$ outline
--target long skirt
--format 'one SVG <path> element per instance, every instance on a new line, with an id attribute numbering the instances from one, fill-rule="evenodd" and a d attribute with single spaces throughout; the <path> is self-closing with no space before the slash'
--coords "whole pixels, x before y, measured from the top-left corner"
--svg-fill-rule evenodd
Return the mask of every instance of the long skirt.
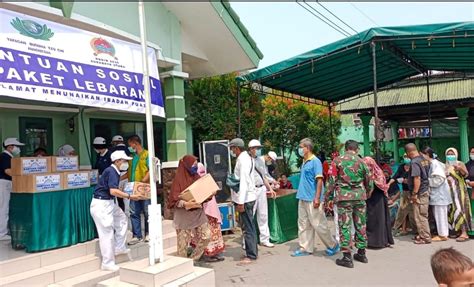
<path id="1" fill-rule="evenodd" d="M 384 194 L 381 190 L 376 187 L 372 195 L 367 201 L 367 225 L 368 247 L 371 248 L 384 248 L 394 244 L 394 242 L 391 230 L 391 225 L 390 214 L 388 206 L 388 201 Z"/>
<path id="2" fill-rule="evenodd" d="M 460 178 L 457 174 L 451 173 L 448 177 L 448 182 L 450 186 L 453 202 L 450 206 L 449 211 L 449 215 L 448 219 L 449 221 L 450 229 L 456 232 L 460 232 L 463 230 L 467 232 L 472 231 L 471 218 L 471 208 L 469 195 L 465 184 L 464 179 Z"/>
<path id="3" fill-rule="evenodd" d="M 225 246 L 224 240 L 222 234 L 221 227 L 217 219 L 213 217 L 209 216 L 207 216 L 211 235 L 210 237 L 210 241 L 204 250 L 204 255 L 210 257 L 216 256 L 221 253 L 224 252 Z M 190 246 L 195 247 L 194 236 Z"/>
<path id="4" fill-rule="evenodd" d="M 192 259 L 196 261 L 199 260 L 205 251 L 205 249 L 208 244 L 210 240 L 210 230 L 209 225 L 207 222 L 196 228 L 192 229 L 177 229 L 177 255 L 181 257 L 187 257 Z M 188 255 L 188 245 L 193 241 L 194 243 L 194 248 L 192 252 Z"/>

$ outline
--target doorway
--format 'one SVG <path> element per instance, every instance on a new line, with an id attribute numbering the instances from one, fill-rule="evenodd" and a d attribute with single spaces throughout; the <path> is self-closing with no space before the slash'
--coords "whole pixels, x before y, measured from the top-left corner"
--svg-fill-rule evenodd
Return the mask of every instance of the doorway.
<path id="1" fill-rule="evenodd" d="M 20 141 L 25 144 L 21 151 L 22 156 L 32 156 L 36 148 L 44 148 L 49 155 L 53 154 L 53 141 L 52 118 L 21 117 L 19 118 L 19 129 Z"/>

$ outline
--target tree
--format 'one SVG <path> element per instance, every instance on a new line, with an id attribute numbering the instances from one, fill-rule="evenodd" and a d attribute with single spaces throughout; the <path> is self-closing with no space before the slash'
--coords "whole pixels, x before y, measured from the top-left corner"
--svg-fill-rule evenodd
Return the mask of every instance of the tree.
<path id="1" fill-rule="evenodd" d="M 191 114 L 194 137 L 197 142 L 208 140 L 227 139 L 231 139 L 237 136 L 238 126 L 237 99 L 237 85 L 236 78 L 237 74 L 232 73 L 224 75 L 194 80 L 189 83 L 189 87 L 191 92 Z M 245 89 L 241 89 L 241 127 L 242 137 L 246 142 L 254 138 L 258 138 L 262 122 L 262 106 L 259 96 L 255 93 Z"/>

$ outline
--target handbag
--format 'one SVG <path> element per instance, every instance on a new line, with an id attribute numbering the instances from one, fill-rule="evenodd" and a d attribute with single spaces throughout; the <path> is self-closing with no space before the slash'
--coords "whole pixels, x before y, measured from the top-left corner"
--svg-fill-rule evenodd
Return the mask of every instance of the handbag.
<path id="1" fill-rule="evenodd" d="M 235 174 L 228 174 L 226 180 L 226 184 L 230 189 L 236 193 L 238 193 L 240 189 L 240 179 L 235 176 Z M 250 177 L 252 173 L 252 171 L 254 168 L 253 159 L 252 162 L 252 166 L 250 170 Z"/>

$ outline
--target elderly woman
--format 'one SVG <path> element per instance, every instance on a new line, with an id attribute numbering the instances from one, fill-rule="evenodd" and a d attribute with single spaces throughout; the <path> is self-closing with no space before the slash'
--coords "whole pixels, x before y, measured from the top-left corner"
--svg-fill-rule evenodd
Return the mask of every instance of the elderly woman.
<path id="1" fill-rule="evenodd" d="M 451 147 L 446 150 L 446 170 L 448 182 L 450 188 L 453 201 L 450 207 L 448 220 L 449 220 L 450 229 L 456 233 L 456 235 L 460 234 L 455 241 L 462 242 L 469 240 L 467 232 L 471 230 L 471 207 L 465 179 L 468 175 L 468 172 L 464 164 L 460 161 L 458 161 L 458 153 L 456 149 Z"/>
<path id="2" fill-rule="evenodd" d="M 207 218 L 201 204 L 191 201 L 187 202 L 180 199 L 180 194 L 193 183 L 200 178 L 198 173 L 197 158 L 191 155 L 186 155 L 180 160 L 176 174 L 171 186 L 171 189 L 168 200 L 168 206 L 174 210 L 174 214 L 173 223 L 177 233 L 177 255 L 183 257 L 188 257 L 187 251 L 194 237 L 195 247 L 189 257 L 196 262 L 200 260 L 210 240 L 210 231 Z"/>
<path id="3" fill-rule="evenodd" d="M 394 244 L 393 235 L 392 237 L 390 214 L 388 204 L 388 192 L 389 186 L 383 171 L 371 157 L 364 157 L 363 160 L 365 162 L 369 169 L 371 177 L 375 184 L 373 192 L 368 195 L 367 204 L 367 226 L 368 248 L 384 248 Z"/>
<path id="4" fill-rule="evenodd" d="M 420 152 L 431 164 L 431 173 L 429 178 L 430 192 L 430 206 L 432 206 L 434 216 L 438 235 L 432 238 L 432 241 L 444 241 L 448 240 L 449 231 L 448 224 L 448 208 L 452 201 L 451 194 L 445 170 L 445 165 L 435 158 L 433 148 L 427 147 Z"/>
<path id="5" fill-rule="evenodd" d="M 76 151 L 75 150 L 71 145 L 67 144 L 66 144 L 62 146 L 58 149 L 57 155 L 58 153 L 58 156 L 72 156 L 77 155 Z"/>

